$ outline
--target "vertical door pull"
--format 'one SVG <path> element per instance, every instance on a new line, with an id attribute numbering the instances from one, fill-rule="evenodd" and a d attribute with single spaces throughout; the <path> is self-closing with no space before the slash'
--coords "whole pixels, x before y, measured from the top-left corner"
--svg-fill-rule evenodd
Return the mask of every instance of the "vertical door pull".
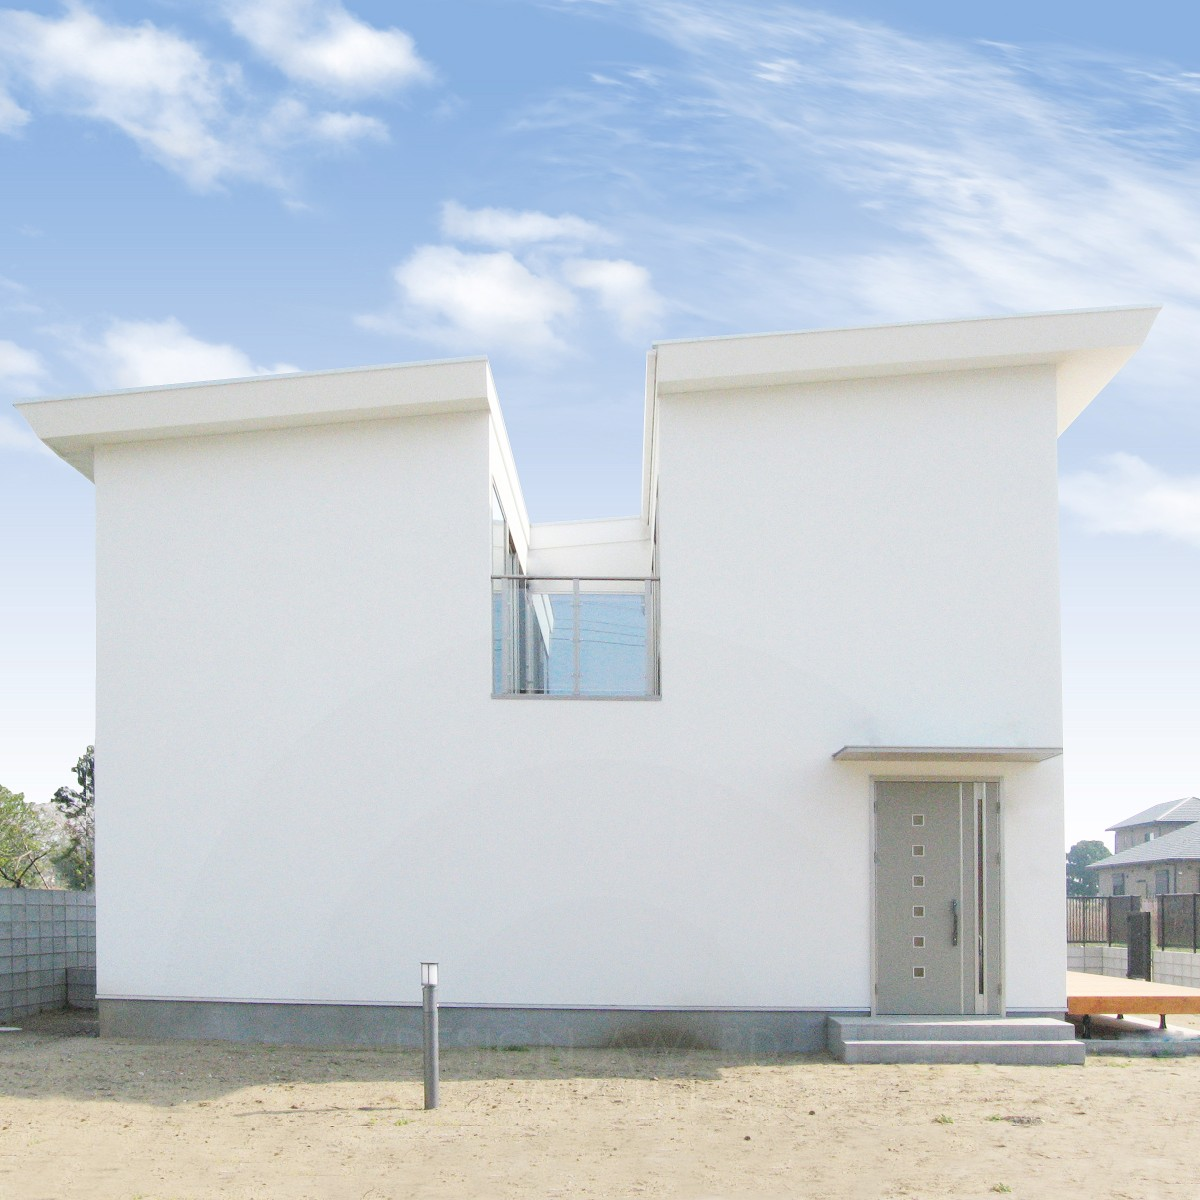
<path id="1" fill-rule="evenodd" d="M 950 904 L 952 919 L 952 945 L 956 947 L 959 945 L 959 927 L 958 904 L 957 899 L 951 899 Z"/>

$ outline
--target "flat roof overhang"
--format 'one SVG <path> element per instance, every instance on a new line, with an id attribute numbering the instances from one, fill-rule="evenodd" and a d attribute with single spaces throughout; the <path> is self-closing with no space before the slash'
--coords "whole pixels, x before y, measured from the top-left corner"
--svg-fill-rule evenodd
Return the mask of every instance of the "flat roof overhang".
<path id="1" fill-rule="evenodd" d="M 1142 344 L 1160 309 L 1154 306 L 1122 307 L 813 331 L 731 336 L 656 342 L 654 348 L 653 384 L 658 396 L 734 389 L 999 368 L 1051 366 L 1056 369 L 1058 389 L 1058 429 L 1061 434 Z"/>
<path id="2" fill-rule="evenodd" d="M 53 451 L 87 477 L 92 478 L 95 446 L 102 445 L 451 413 L 492 411 L 497 424 L 501 421 L 488 359 L 478 357 L 417 363 L 295 373 L 131 389 L 108 393 L 29 401 L 15 405 L 37 435 Z"/>
<path id="3" fill-rule="evenodd" d="M 931 762 L 944 763 L 967 762 L 995 762 L 1038 763 L 1060 756 L 1063 752 L 1061 747 L 1007 747 L 965 746 L 955 747 L 922 745 L 906 746 L 862 746 L 846 745 L 831 755 L 835 761 L 848 762 Z"/>

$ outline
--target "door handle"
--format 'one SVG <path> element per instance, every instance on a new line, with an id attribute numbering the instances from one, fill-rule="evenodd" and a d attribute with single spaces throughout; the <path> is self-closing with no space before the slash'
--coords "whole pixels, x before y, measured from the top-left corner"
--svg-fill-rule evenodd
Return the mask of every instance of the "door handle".
<path id="1" fill-rule="evenodd" d="M 952 919 L 952 945 L 956 947 L 959 945 L 959 925 L 958 902 L 956 899 L 951 899 L 950 904 Z"/>

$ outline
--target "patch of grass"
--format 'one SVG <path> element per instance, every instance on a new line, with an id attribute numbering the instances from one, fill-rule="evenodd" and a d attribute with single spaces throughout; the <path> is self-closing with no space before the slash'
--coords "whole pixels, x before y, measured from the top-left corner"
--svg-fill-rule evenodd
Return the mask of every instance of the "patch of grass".
<path id="1" fill-rule="evenodd" d="M 526 1045 L 506 1045 L 499 1048 L 504 1052 L 515 1052 L 526 1053 L 530 1051 L 530 1047 Z"/>
<path id="2" fill-rule="evenodd" d="M 933 1119 L 934 1123 L 942 1125 L 954 1124 L 953 1118 L 945 1114 L 940 1114 Z"/>
<path id="3" fill-rule="evenodd" d="M 994 1193 L 1008 1194 L 1012 1192 L 1012 1188 L 1008 1185 L 1004 1183 L 993 1184 L 990 1190 Z"/>

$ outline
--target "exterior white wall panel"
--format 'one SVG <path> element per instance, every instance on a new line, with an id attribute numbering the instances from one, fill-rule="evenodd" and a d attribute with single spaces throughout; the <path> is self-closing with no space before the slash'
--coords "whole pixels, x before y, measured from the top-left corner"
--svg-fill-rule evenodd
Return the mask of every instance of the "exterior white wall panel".
<path id="1" fill-rule="evenodd" d="M 101 995 L 378 1002 L 408 998 L 415 961 L 440 959 L 447 1003 L 862 1008 L 870 1005 L 870 770 L 829 760 L 847 742 L 1055 745 L 1059 737 L 1052 375 L 1030 369 L 668 399 L 662 415 L 663 700 L 642 703 L 491 699 L 486 415 L 465 414 L 105 447 L 98 452 L 100 609 Z M 1008 834 L 1022 851 L 1009 872 L 1010 1005 L 1056 1007 L 1062 938 L 1039 918 L 1061 890 L 1056 766 L 1007 768 Z"/>
<path id="2" fill-rule="evenodd" d="M 645 509 L 640 519 L 530 527 L 485 360 L 45 402 L 26 409 L 41 437 L 96 480 L 98 564 L 98 991 L 101 998 L 261 1000 L 372 1004 L 412 1001 L 418 961 L 440 960 L 446 1004 L 867 1010 L 872 1002 L 872 778 L 890 775 L 1001 781 L 1006 997 L 1009 1010 L 1062 1010 L 1064 992 L 1061 762 L 833 762 L 841 746 L 1059 747 L 1061 737 L 1055 433 L 1133 351 L 1154 315 L 1128 311 L 661 346 L 649 359 Z M 661 700 L 492 699 L 491 480 L 530 573 L 597 575 L 649 572 L 656 519 L 660 579 Z"/>

